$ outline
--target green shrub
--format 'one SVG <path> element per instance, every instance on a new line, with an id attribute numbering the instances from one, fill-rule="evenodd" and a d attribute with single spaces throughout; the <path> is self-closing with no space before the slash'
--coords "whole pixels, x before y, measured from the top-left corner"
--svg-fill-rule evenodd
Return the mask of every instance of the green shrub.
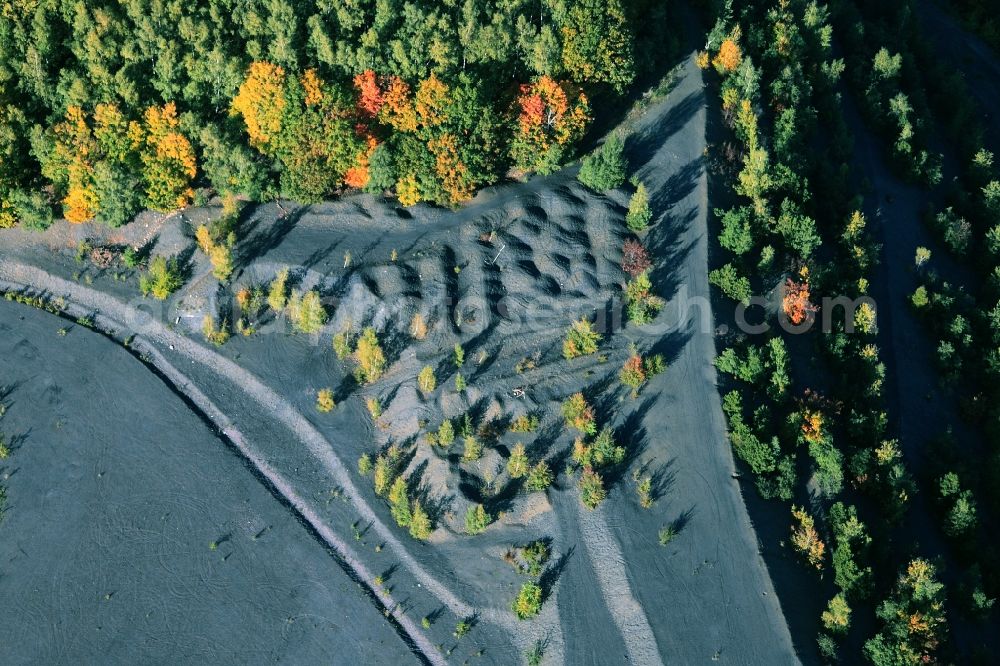
<path id="1" fill-rule="evenodd" d="M 541 587 L 535 583 L 531 582 L 526 582 L 522 586 L 517 596 L 512 604 L 512 609 L 518 619 L 523 620 L 537 615 L 541 608 L 543 595 Z"/>
<path id="2" fill-rule="evenodd" d="M 962 255 L 966 253 L 972 236 L 972 228 L 970 223 L 964 218 L 960 216 L 949 206 L 943 211 L 937 214 L 933 219 L 934 226 L 945 242 L 955 254 Z"/>
<path id="3" fill-rule="evenodd" d="M 463 461 L 470 462 L 480 459 L 484 448 L 478 438 L 471 434 L 464 436 Z"/>
<path id="4" fill-rule="evenodd" d="M 586 448 L 586 452 L 585 460 L 579 462 L 585 465 L 593 465 L 599 467 L 619 464 L 624 460 L 625 452 L 624 447 L 617 445 L 614 439 L 612 430 L 608 427 L 604 427 L 594 440 L 593 444 Z"/>
<path id="5" fill-rule="evenodd" d="M 428 365 L 421 370 L 418 376 L 418 386 L 423 393 L 428 394 L 432 393 L 436 387 L 436 379 L 433 368 Z"/>
<path id="6" fill-rule="evenodd" d="M 410 534 L 415 538 L 421 540 L 425 540 L 430 536 L 432 529 L 432 525 L 429 517 L 418 501 L 414 501 L 412 508 L 410 522 Z"/>
<path id="7" fill-rule="evenodd" d="M 843 593 L 840 593 L 833 597 L 830 601 L 826 610 L 822 613 L 821 617 L 824 627 L 833 634 L 838 635 L 843 635 L 847 633 L 850 623 L 851 609 Z"/>
<path id="8" fill-rule="evenodd" d="M 351 353 L 351 327 L 349 323 L 333 336 L 332 344 L 335 354 L 339 360 L 345 360 Z"/>
<path id="9" fill-rule="evenodd" d="M 544 656 L 544 644 L 541 640 L 535 642 L 531 648 L 525 653 L 525 659 L 527 666 L 540 666 L 541 663 Z"/>
<path id="10" fill-rule="evenodd" d="M 648 226 L 652 217 L 652 213 L 650 209 L 648 193 L 644 184 L 640 183 L 631 198 L 629 204 L 625 219 L 627 227 L 636 232 L 644 231 Z"/>
<path id="11" fill-rule="evenodd" d="M 282 269 L 277 274 L 275 278 L 270 285 L 267 300 L 268 305 L 276 314 L 284 311 L 287 303 L 287 282 L 289 274 L 288 269 Z"/>
<path id="12" fill-rule="evenodd" d="M 205 340 L 216 346 L 220 346 L 226 343 L 230 336 L 228 329 L 228 324 L 225 319 L 217 329 L 214 319 L 210 314 L 206 314 L 203 319 L 202 326 L 202 332 Z"/>
<path id="13" fill-rule="evenodd" d="M 644 325 L 652 322 L 658 312 L 663 308 L 664 304 L 662 299 L 652 294 L 651 290 L 652 286 L 647 270 L 632 279 L 628 284 L 625 292 L 627 308 L 626 312 L 629 321 L 638 325 Z"/>
<path id="14" fill-rule="evenodd" d="M 507 463 L 507 471 L 511 478 L 515 479 L 523 477 L 528 474 L 530 464 L 523 443 L 518 442 L 512 450 L 511 455 Z"/>
<path id="15" fill-rule="evenodd" d="M 164 300 L 171 294 L 181 287 L 183 283 L 180 268 L 176 258 L 167 259 L 162 256 L 156 256 L 151 261 L 147 273 L 140 278 L 140 289 L 143 295 L 150 295 L 159 300 Z"/>
<path id="16" fill-rule="evenodd" d="M 436 440 L 438 445 L 446 447 L 451 445 L 454 441 L 455 437 L 454 427 L 452 421 L 449 419 L 445 419 L 442 423 L 438 430 Z"/>
<path id="17" fill-rule="evenodd" d="M 492 521 L 492 517 L 485 510 L 482 504 L 477 504 L 468 508 L 465 518 L 466 531 L 471 535 L 475 535 L 483 532 Z"/>
<path id="18" fill-rule="evenodd" d="M 376 397 L 373 396 L 366 399 L 366 406 L 370 414 L 373 421 L 377 421 L 382 415 L 382 406 L 380 400 Z"/>
<path id="19" fill-rule="evenodd" d="M 750 282 L 748 278 L 741 276 L 735 267 L 731 264 L 727 264 L 722 267 L 714 270 L 709 273 L 709 281 L 720 289 L 727 297 L 748 306 L 752 294 Z"/>
<path id="20" fill-rule="evenodd" d="M 551 556 L 551 552 L 547 543 L 543 540 L 536 540 L 521 549 L 521 555 L 525 563 L 525 567 L 519 567 L 519 572 L 524 573 L 535 578 L 540 577 L 544 566 Z"/>
<path id="21" fill-rule="evenodd" d="M 639 502 L 642 507 L 647 509 L 651 508 L 653 504 L 652 485 L 652 478 L 647 476 L 640 480 L 637 485 L 637 493 L 639 497 Z"/>
<path id="22" fill-rule="evenodd" d="M 568 398 L 562 403 L 561 410 L 568 426 L 586 434 L 592 434 L 596 433 L 596 419 L 593 408 L 588 404 L 582 393 L 576 393 Z"/>
<path id="23" fill-rule="evenodd" d="M 589 468 L 585 468 L 580 478 L 579 482 L 580 494 L 581 500 L 585 507 L 591 510 L 595 509 L 606 498 L 607 493 L 604 487 L 603 478 L 596 472 Z"/>
<path id="24" fill-rule="evenodd" d="M 333 410 L 335 406 L 332 390 L 328 388 L 318 390 L 316 405 L 317 410 L 323 413 L 327 413 Z"/>
<path id="25" fill-rule="evenodd" d="M 14 214 L 24 228 L 39 231 L 47 229 L 53 223 L 53 212 L 46 195 L 38 191 L 13 190 L 10 194 L 8 199 Z"/>
<path id="26" fill-rule="evenodd" d="M 542 491 L 547 489 L 552 483 L 552 473 L 548 464 L 544 461 L 540 461 L 530 469 L 526 483 L 526 487 L 531 491 Z"/>
<path id="27" fill-rule="evenodd" d="M 753 247 L 752 225 L 755 217 L 752 206 L 737 207 L 724 212 L 716 210 L 715 214 L 721 216 L 722 228 L 719 237 L 719 244 L 736 255 L 743 255 L 750 251 Z"/>
<path id="28" fill-rule="evenodd" d="M 310 290 L 300 296 L 297 291 L 293 291 L 288 300 L 289 317 L 294 327 L 301 332 L 309 334 L 319 332 L 327 321 L 328 315 L 316 290 Z"/>
<path id="29" fill-rule="evenodd" d="M 400 476 L 395 479 L 390 489 L 388 497 L 391 509 L 391 513 L 398 526 L 405 527 L 409 526 L 411 520 L 410 501 L 409 501 L 407 484 L 404 477 Z"/>
<path id="30" fill-rule="evenodd" d="M 386 364 L 386 359 L 377 337 L 375 330 L 371 327 L 366 327 L 357 341 L 354 356 L 358 366 L 358 376 L 365 384 L 370 384 L 380 379 L 385 370 Z"/>
<path id="31" fill-rule="evenodd" d="M 623 156 L 624 140 L 617 134 L 612 134 L 600 147 L 591 154 L 583 158 L 581 168 L 578 174 L 578 179 L 586 186 L 596 191 L 603 192 L 616 188 L 623 184 L 626 178 L 626 163 Z"/>
<path id="32" fill-rule="evenodd" d="M 129 245 L 123 252 L 122 257 L 123 264 L 128 268 L 137 268 L 142 262 L 141 257 L 137 249 Z"/>
<path id="33" fill-rule="evenodd" d="M 603 337 L 593 329 L 593 325 L 589 320 L 582 318 L 572 324 L 563 345 L 563 355 L 568 360 L 595 353 Z"/>

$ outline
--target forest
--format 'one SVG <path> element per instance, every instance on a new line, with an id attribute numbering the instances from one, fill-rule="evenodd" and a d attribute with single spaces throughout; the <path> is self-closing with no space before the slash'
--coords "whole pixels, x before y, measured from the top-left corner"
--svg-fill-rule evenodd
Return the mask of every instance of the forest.
<path id="1" fill-rule="evenodd" d="M 778 334 L 733 339 L 715 361 L 726 380 L 723 399 L 735 455 L 751 470 L 760 496 L 787 503 L 791 514 L 789 544 L 820 577 L 833 570 L 816 644 L 824 661 L 838 661 L 856 644 L 872 664 L 911 664 L 984 659 L 989 617 L 997 596 L 996 551 L 985 536 L 995 517 L 997 293 L 1000 183 L 966 81 L 934 51 L 916 16 L 916 3 L 903 0 L 884 3 L 836 2 L 827 7 L 810 2 L 782 2 L 770 10 L 727 2 L 699 60 L 703 68 L 714 71 L 724 135 L 713 164 L 719 176 L 714 194 L 722 258 L 709 278 L 726 298 L 748 304 L 753 294 L 777 294 L 779 316 L 792 329 L 819 317 L 822 296 L 844 294 L 862 304 L 852 311 L 831 310 L 832 329 L 809 332 L 806 342 Z M 893 393 L 914 390 L 887 373 L 885 341 L 870 295 L 906 301 L 936 347 L 936 356 L 924 360 L 940 370 L 940 400 L 919 408 L 934 410 L 939 430 L 902 442 Z M 865 214 L 876 210 L 871 167 L 859 161 L 866 141 L 872 143 L 910 198 L 928 201 L 924 216 L 935 250 L 919 245 L 909 267 L 919 285 L 912 294 L 884 293 L 878 268 L 888 254 L 882 243 L 903 243 L 902 230 L 880 232 Z M 937 246 L 969 268 L 971 280 L 945 277 Z M 926 520 L 934 537 L 917 540 L 915 526 Z M 976 3 L 955 3 L 965 17 Z"/>
<path id="2" fill-rule="evenodd" d="M 56 214 L 74 223 L 95 218 L 116 227 L 144 208 L 165 211 L 180 208 L 213 192 L 257 201 L 286 197 L 309 204 L 351 189 L 393 193 L 406 206 L 423 200 L 450 207 L 471 197 L 476 188 L 514 174 L 550 172 L 572 157 L 594 114 L 593 99 L 614 100 L 655 63 L 656 56 L 640 57 L 664 28 L 660 6 L 648 0 L 377 0 L 148 1 L 15 0 L 0 8 L 0 227 L 46 228 Z"/>

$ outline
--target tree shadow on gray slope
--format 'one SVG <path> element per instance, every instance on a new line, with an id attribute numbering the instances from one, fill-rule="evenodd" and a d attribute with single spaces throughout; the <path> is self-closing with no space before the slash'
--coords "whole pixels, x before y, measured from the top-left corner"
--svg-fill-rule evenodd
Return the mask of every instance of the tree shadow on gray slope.
<path id="1" fill-rule="evenodd" d="M 687 323 L 683 330 L 678 326 L 678 330 L 673 330 L 655 339 L 653 343 L 649 345 L 647 351 L 648 355 L 662 355 L 668 369 L 671 364 L 675 362 L 680 356 L 681 352 L 693 336 L 693 316 Z"/>
<path id="2" fill-rule="evenodd" d="M 526 447 L 526 452 L 531 460 L 541 460 L 549 453 L 564 431 L 562 424 L 557 421 L 553 421 L 537 430 L 533 439 Z"/>
<path id="3" fill-rule="evenodd" d="M 646 240 L 653 262 L 649 275 L 651 281 L 660 297 L 669 300 L 675 296 L 681 284 L 681 271 L 685 261 L 698 243 L 698 239 L 685 240 L 688 230 L 698 214 L 697 208 L 690 208 L 683 215 L 673 218 L 669 224 L 662 222 L 656 227 L 663 225 L 670 228 L 658 229 L 655 234 L 651 231 Z"/>
<path id="4" fill-rule="evenodd" d="M 266 219 L 269 206 L 259 205 L 245 208 L 240 214 L 236 224 L 238 234 L 243 240 L 238 243 L 234 256 L 234 264 L 237 269 L 245 268 L 254 259 L 263 256 L 280 245 L 284 239 L 309 209 L 308 207 L 300 207 L 284 215 L 280 215 L 271 220 Z"/>
<path id="5" fill-rule="evenodd" d="M 624 459 L 620 463 L 602 470 L 602 475 L 608 490 L 618 484 L 625 476 L 627 471 L 646 449 L 649 443 L 648 431 L 643 423 L 643 418 L 657 401 L 657 396 L 649 396 L 643 400 L 641 404 L 630 412 L 618 427 L 613 429 L 615 441 L 625 449 Z M 606 400 L 616 403 L 615 396 L 611 395 Z"/>
<path id="6" fill-rule="evenodd" d="M 689 196 L 696 189 L 698 181 L 705 171 L 704 157 L 700 156 L 693 159 L 671 174 L 662 185 L 655 187 L 650 187 L 650 207 L 653 220 L 657 220 L 674 206 Z"/>
<path id="7" fill-rule="evenodd" d="M 539 579 L 538 584 L 542 591 L 542 600 L 543 604 L 550 597 L 555 585 L 558 581 L 570 560 L 574 555 L 576 546 L 571 546 L 547 567 L 543 571 Z"/>
<path id="8" fill-rule="evenodd" d="M 5 403 L 6 399 L 16 392 L 19 387 L 23 384 L 24 381 L 18 380 L 13 382 L 0 385 L 0 403 Z M 4 405 L 8 408 L 11 405 Z"/>
<path id="9" fill-rule="evenodd" d="M 665 497 L 674 485 L 677 472 L 673 470 L 676 463 L 676 457 L 672 457 L 664 463 L 657 465 L 655 459 L 651 459 L 642 464 L 638 469 L 637 476 L 641 478 L 649 473 L 651 468 L 656 467 L 648 476 L 650 480 L 651 486 L 649 495 L 652 501 L 655 502 Z"/>
<path id="10" fill-rule="evenodd" d="M 445 495 L 435 494 L 430 487 L 424 484 L 423 478 L 430 461 L 425 459 L 418 464 L 406 479 L 407 488 L 409 497 L 419 502 L 433 524 L 437 524 L 446 513 L 450 512 L 455 497 L 449 494 Z M 405 469 L 406 465 L 401 464 L 399 469 Z"/>
<path id="11" fill-rule="evenodd" d="M 759 550 L 777 595 L 798 658 L 805 664 L 819 664 L 820 660 L 813 640 L 822 627 L 820 620 L 821 613 L 825 610 L 828 598 L 833 595 L 832 588 L 828 594 L 818 593 L 815 572 L 804 567 L 800 561 L 778 545 L 788 540 L 791 521 L 785 504 L 762 498 L 749 480 L 750 473 L 748 467 L 740 481 L 743 490 L 742 496 L 752 523 Z"/>
<path id="12" fill-rule="evenodd" d="M 641 131 L 632 133 L 625 141 L 624 154 L 628 162 L 630 172 L 636 172 L 647 166 L 672 136 L 683 129 L 694 116 L 705 104 L 704 95 L 700 92 L 692 92 L 675 104 L 655 123 L 645 126 Z"/>

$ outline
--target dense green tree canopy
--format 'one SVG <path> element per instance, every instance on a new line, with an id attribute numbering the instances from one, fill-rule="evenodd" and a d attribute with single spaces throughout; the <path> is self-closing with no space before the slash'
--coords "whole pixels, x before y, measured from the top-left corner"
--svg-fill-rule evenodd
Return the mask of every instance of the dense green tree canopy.
<path id="1" fill-rule="evenodd" d="M 651 27 L 636 28 L 640 18 L 662 17 L 662 9 L 647 0 L 378 0 L 157 0 L 15 0 L 0 7 L 0 200 L 6 225 L 16 222 L 15 192 L 48 190 L 64 216 L 121 224 L 140 206 L 163 208 L 185 203 L 189 188 L 201 185 L 255 199 L 282 193 L 309 202 L 332 194 L 341 188 L 395 189 L 405 204 L 424 199 L 452 205 L 514 165 L 551 170 L 553 161 L 573 155 L 564 148 L 579 140 L 590 111 L 579 87 L 619 94 L 636 78 L 637 38 L 653 44 Z M 566 98 L 567 130 L 550 144 L 522 118 L 535 110 L 535 89 Z M 120 150 L 112 150 L 98 139 L 96 152 L 85 150 L 94 137 L 59 142 L 58 125 L 93 134 L 99 106 L 118 113 Z M 170 104 L 177 114 L 167 145 L 129 134 L 130 123 L 142 125 L 149 109 L 166 109 Z M 260 141 L 259 129 L 245 112 L 253 103 L 234 104 L 249 85 L 266 123 L 278 133 L 272 140 Z M 525 144 L 543 152 L 544 158 L 532 160 L 522 155 Z M 426 99 L 437 94 L 436 116 L 428 121 Z M 185 142 L 196 159 L 196 175 L 190 175 L 190 159 Z M 310 85 L 323 91 L 320 98 L 310 99 Z"/>

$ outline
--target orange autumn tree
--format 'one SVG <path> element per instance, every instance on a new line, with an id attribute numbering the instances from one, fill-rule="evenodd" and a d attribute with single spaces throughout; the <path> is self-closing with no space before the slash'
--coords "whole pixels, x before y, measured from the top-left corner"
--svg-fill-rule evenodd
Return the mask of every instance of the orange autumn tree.
<path id="1" fill-rule="evenodd" d="M 377 117 L 385 101 L 375 74 L 372 70 L 367 70 L 357 75 L 353 79 L 354 86 L 358 93 L 358 97 L 357 106 L 362 113 L 372 118 Z"/>
<path id="2" fill-rule="evenodd" d="M 559 83 L 547 76 L 542 76 L 530 84 L 522 85 L 515 106 L 517 116 L 516 131 L 511 143 L 511 155 L 517 168 L 524 171 L 536 171 L 549 174 L 557 168 L 570 144 L 581 138 L 590 120 L 590 110 L 586 96 L 574 88 Z"/>
<path id="3" fill-rule="evenodd" d="M 742 60 L 742 53 L 740 48 L 736 41 L 732 38 L 728 38 L 723 41 L 717 54 L 712 63 L 720 73 L 725 73 L 734 71 L 740 64 Z"/>
<path id="4" fill-rule="evenodd" d="M 400 203 L 407 207 L 423 200 L 431 200 L 444 205 L 452 206 L 471 198 L 476 183 L 462 156 L 461 133 L 453 131 L 452 109 L 455 102 L 451 89 L 432 72 L 427 78 L 419 82 L 414 94 L 407 83 L 396 77 L 389 77 L 385 92 L 378 97 L 375 93 L 373 76 L 361 75 L 355 79 L 362 96 L 361 104 L 373 105 L 376 100 L 381 101 L 378 111 L 379 120 L 395 130 L 402 139 L 396 143 L 405 157 L 398 165 L 395 187 Z"/>
<path id="5" fill-rule="evenodd" d="M 824 423 L 824 419 L 823 415 L 819 410 L 811 409 L 804 409 L 802 416 L 803 421 L 801 427 L 803 439 L 809 443 L 818 443 L 824 439 L 823 429 Z"/>
<path id="6" fill-rule="evenodd" d="M 782 310 L 792 324 L 797 325 L 804 323 L 809 316 L 819 310 L 810 300 L 810 290 L 808 281 L 804 279 L 800 283 L 788 277 L 784 286 L 784 294 L 782 300 Z"/>
<path id="7" fill-rule="evenodd" d="M 97 196 L 93 188 L 93 161 L 96 156 L 97 146 L 83 110 L 80 106 L 69 106 L 63 121 L 55 125 L 52 130 L 52 147 L 42 172 L 59 187 L 65 190 L 66 194 L 62 201 L 64 217 L 71 223 L 80 223 L 93 218 L 98 212 Z"/>
<path id="8" fill-rule="evenodd" d="M 377 140 L 368 134 L 364 150 L 360 151 L 356 159 L 356 164 L 347 169 L 344 175 L 344 184 L 349 187 L 356 188 L 362 188 L 366 186 L 370 179 L 370 172 L 369 168 L 371 155 L 378 146 Z"/>

